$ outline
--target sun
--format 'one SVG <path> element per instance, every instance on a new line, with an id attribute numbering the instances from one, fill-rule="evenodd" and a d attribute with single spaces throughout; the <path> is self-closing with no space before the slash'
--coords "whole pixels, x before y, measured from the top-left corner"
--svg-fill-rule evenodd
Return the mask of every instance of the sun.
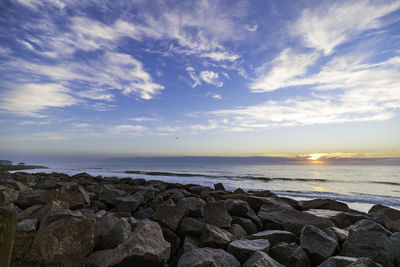
<path id="1" fill-rule="evenodd" d="M 328 154 L 322 153 L 316 153 L 314 154 L 309 154 L 309 155 L 308 159 L 313 161 L 316 160 L 320 159 L 321 157 L 326 155 Z"/>

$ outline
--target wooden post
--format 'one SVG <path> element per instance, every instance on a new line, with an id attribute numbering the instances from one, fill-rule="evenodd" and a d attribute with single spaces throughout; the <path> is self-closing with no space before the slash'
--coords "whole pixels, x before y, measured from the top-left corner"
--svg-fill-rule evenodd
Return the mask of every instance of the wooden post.
<path id="1" fill-rule="evenodd" d="M 10 263 L 11 254 L 14 240 L 14 235 L 16 227 L 17 221 L 17 214 L 15 210 L 0 208 L 0 266 L 8 267 Z"/>

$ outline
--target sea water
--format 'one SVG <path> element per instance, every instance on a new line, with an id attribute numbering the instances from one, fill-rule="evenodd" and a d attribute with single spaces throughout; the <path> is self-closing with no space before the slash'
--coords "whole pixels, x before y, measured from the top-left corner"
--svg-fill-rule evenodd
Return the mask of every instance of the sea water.
<path id="1" fill-rule="evenodd" d="M 182 159 L 176 158 L 172 160 L 164 159 L 142 158 L 138 159 L 123 159 L 71 162 L 47 162 L 48 169 L 29 170 L 32 172 L 60 172 L 72 175 L 85 172 L 94 176 L 143 178 L 149 180 L 160 180 L 168 182 L 186 184 L 198 184 L 211 187 L 216 183 L 223 183 L 227 190 L 233 190 L 239 188 L 246 190 L 269 190 L 279 195 L 299 199 L 328 198 L 346 202 L 351 208 L 366 211 L 374 204 L 381 204 L 400 209 L 400 166 L 396 165 L 320 165 L 316 164 L 288 165 L 258 164 L 241 163 L 237 161 L 232 162 L 228 160 L 211 160 Z"/>

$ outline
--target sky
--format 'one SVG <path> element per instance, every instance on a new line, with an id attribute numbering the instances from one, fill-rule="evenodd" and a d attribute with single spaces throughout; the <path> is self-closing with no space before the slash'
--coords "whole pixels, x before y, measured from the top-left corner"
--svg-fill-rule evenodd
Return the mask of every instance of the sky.
<path id="1" fill-rule="evenodd" d="M 1 0 L 0 6 L 0 156 L 5 158 L 30 155 L 143 156 L 253 156 L 287 157 L 304 156 L 314 161 L 322 157 L 349 158 L 400 158 L 400 0 L 382 0 L 337 1 L 303 0 L 193 1 L 141 0 L 124 1 L 118 0 Z"/>

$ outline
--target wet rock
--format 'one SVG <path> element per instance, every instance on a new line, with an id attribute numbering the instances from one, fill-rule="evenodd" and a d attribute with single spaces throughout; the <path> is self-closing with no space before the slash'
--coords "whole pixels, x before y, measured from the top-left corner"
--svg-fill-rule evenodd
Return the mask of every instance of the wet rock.
<path id="1" fill-rule="evenodd" d="M 309 257 L 305 251 L 299 246 L 293 242 L 289 244 L 285 242 L 281 242 L 270 249 L 269 254 L 280 263 L 286 266 L 291 267 L 310 267 L 311 263 Z"/>
<path id="2" fill-rule="evenodd" d="M 383 233 L 375 231 L 369 231 L 360 230 L 356 231 L 350 231 L 348 239 L 343 243 L 342 248 L 339 254 L 344 256 L 357 257 L 368 257 L 378 263 L 382 264 L 383 266 L 394 267 L 394 262 L 396 255 L 396 248 L 393 242 Z"/>
<path id="3" fill-rule="evenodd" d="M 248 237 L 250 239 L 266 239 L 270 242 L 271 246 L 273 246 L 281 242 L 291 243 L 296 241 L 296 236 L 292 233 L 287 231 L 279 230 L 267 230 L 253 234 Z"/>
<path id="4" fill-rule="evenodd" d="M 308 225 L 303 228 L 301 232 L 300 245 L 309 256 L 311 261 L 313 265 L 318 265 L 331 256 L 335 254 L 338 244 L 336 240 L 328 235 L 317 227 L 310 225 Z"/>
<path id="5" fill-rule="evenodd" d="M 94 237 L 94 249 L 97 250 L 107 249 L 111 249 L 116 247 L 123 242 L 128 238 L 131 232 L 131 227 L 129 223 L 125 220 L 119 218 L 112 214 L 107 215 L 99 218 L 96 218 L 96 222 L 93 233 Z"/>
<path id="6" fill-rule="evenodd" d="M 218 183 L 214 184 L 214 189 L 217 190 L 225 191 L 225 188 L 223 184 L 221 183 Z"/>
<path id="7" fill-rule="evenodd" d="M 38 219 L 25 219 L 17 224 L 16 228 L 16 232 L 21 233 L 34 232 L 37 230 L 38 222 L 39 222 Z"/>
<path id="8" fill-rule="evenodd" d="M 223 228 L 227 228 L 231 226 L 232 218 L 228 212 L 226 208 L 225 203 L 224 201 L 220 201 L 216 202 L 211 202 L 207 203 L 204 209 L 204 218 L 206 223 L 211 224 L 215 226 Z"/>
<path id="9" fill-rule="evenodd" d="M 301 229 L 306 225 L 312 225 L 319 228 L 323 229 L 328 227 L 335 226 L 329 219 L 317 217 L 317 216 L 296 210 L 281 207 L 271 206 L 267 206 L 263 205 L 260 209 L 258 216 L 263 222 L 265 226 L 272 226 L 276 227 L 276 222 L 280 226 L 285 230 L 293 233 L 300 237 Z M 274 225 L 271 224 L 271 221 L 274 222 Z"/>
<path id="10" fill-rule="evenodd" d="M 320 267 L 345 267 L 357 261 L 357 258 L 352 257 L 338 256 L 334 256 L 329 258 L 319 265 L 317 266 Z"/>
<path id="11" fill-rule="evenodd" d="M 158 223 L 148 220 L 144 220 L 138 225 L 128 239 L 114 249 L 103 250 L 92 253 L 87 259 L 86 264 L 88 266 L 150 266 L 156 266 L 164 264 L 169 259 L 170 255 L 171 244 L 164 239 L 161 228 Z"/>
<path id="12" fill-rule="evenodd" d="M 55 264 L 72 263 L 80 263 L 86 255 L 92 251 L 93 247 L 93 228 L 95 223 L 95 219 L 81 219 L 71 217 L 56 221 L 39 229 L 32 246 L 32 254 L 34 258 L 42 262 Z"/>
<path id="13" fill-rule="evenodd" d="M 257 251 L 241 266 L 244 267 L 263 267 L 261 266 L 270 267 L 284 267 L 284 265 L 282 265 L 278 262 L 272 258 L 266 253 L 262 251 Z"/>
<path id="14" fill-rule="evenodd" d="M 177 204 L 179 206 L 187 206 L 189 213 L 188 215 L 192 217 L 203 217 L 204 208 L 205 204 L 204 200 L 200 199 L 196 197 L 188 197 L 180 199 Z"/>
<path id="15" fill-rule="evenodd" d="M 185 217 L 181 222 L 181 223 L 178 229 L 178 233 L 183 236 L 190 235 L 196 236 L 200 236 L 205 226 L 205 223 L 202 221 L 201 220 L 190 217 Z"/>
<path id="16" fill-rule="evenodd" d="M 236 258 L 239 262 L 243 263 L 249 259 L 253 254 L 254 252 L 258 251 L 262 251 L 268 253 L 270 245 L 267 239 L 257 239 L 253 240 L 243 239 L 241 240 L 236 240 L 232 242 L 228 245 L 227 251 L 236 257 Z"/>
<path id="17" fill-rule="evenodd" d="M 238 217 L 234 216 L 232 222 L 233 224 L 237 224 L 241 226 L 246 232 L 248 235 L 256 233 L 258 231 L 257 227 L 252 221 L 252 220 L 246 218 Z"/>
<path id="18" fill-rule="evenodd" d="M 174 231 L 177 229 L 180 223 L 184 217 L 186 217 L 189 211 L 187 207 L 188 206 L 179 206 L 167 204 L 163 204 L 159 205 L 154 216 L 154 219 L 159 221 L 169 227 Z"/>
<path id="19" fill-rule="evenodd" d="M 346 203 L 341 202 L 329 199 L 312 199 L 314 200 L 301 201 L 300 200 L 299 205 L 302 210 L 317 209 L 323 209 L 339 211 L 349 211 L 350 209 Z"/>
<path id="20" fill-rule="evenodd" d="M 206 224 L 201 234 L 200 239 L 200 243 L 201 247 L 223 248 L 224 250 L 228 245 L 229 243 L 235 239 L 233 235 L 229 232 L 213 225 Z"/>
<path id="21" fill-rule="evenodd" d="M 387 235 L 387 236 L 391 236 L 393 234 L 392 233 L 381 225 L 371 220 L 364 219 L 359 221 L 353 225 L 349 226 L 346 230 L 351 231 L 360 231 L 358 230 L 367 231 L 374 231 L 381 232 Z"/>
<path id="22" fill-rule="evenodd" d="M 242 217 L 245 217 L 248 212 L 250 212 L 251 209 L 249 205 L 246 201 L 244 201 L 236 199 L 229 199 L 225 202 L 227 210 L 230 214 L 230 215 Z"/>
<path id="23" fill-rule="evenodd" d="M 228 230 L 229 232 L 233 234 L 236 239 L 238 239 L 245 238 L 247 235 L 246 231 L 239 225 L 237 224 L 232 224 L 232 225 Z"/>
<path id="24" fill-rule="evenodd" d="M 198 248 L 200 249 L 195 249 L 188 252 L 182 255 L 178 262 L 177 267 L 188 267 L 199 266 L 228 267 L 240 267 L 240 263 L 236 259 L 234 256 L 221 249 L 205 248 Z"/>

